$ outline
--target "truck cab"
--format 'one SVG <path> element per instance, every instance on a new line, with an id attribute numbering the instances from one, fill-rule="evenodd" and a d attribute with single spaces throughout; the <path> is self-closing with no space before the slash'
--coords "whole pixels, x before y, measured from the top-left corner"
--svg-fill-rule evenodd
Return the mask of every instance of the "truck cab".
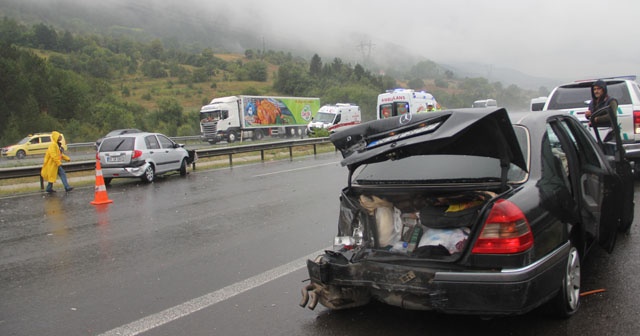
<path id="1" fill-rule="evenodd" d="M 221 140 L 222 136 L 226 134 L 230 125 L 239 125 L 238 114 L 238 98 L 234 96 L 229 97 L 214 98 L 208 105 L 202 106 L 200 113 L 201 123 L 200 121 L 201 134 L 202 140 L 213 144 Z"/>
<path id="2" fill-rule="evenodd" d="M 351 127 L 360 123 L 361 121 L 361 112 L 359 106 L 347 103 L 340 103 L 333 105 L 325 105 L 320 108 L 315 116 L 307 126 L 307 135 L 314 135 L 317 129 L 326 129 L 331 133 Z"/>

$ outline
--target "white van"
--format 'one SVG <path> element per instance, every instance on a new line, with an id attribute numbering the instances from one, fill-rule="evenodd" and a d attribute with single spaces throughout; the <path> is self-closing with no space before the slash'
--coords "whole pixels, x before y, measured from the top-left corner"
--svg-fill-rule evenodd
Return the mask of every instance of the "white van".
<path id="1" fill-rule="evenodd" d="M 472 107 L 473 108 L 492 107 L 498 106 L 497 105 L 497 101 L 493 99 L 487 99 L 483 100 L 477 100 L 473 102 Z"/>
<path id="2" fill-rule="evenodd" d="M 356 105 L 345 103 L 338 103 L 334 105 L 325 105 L 320 108 L 315 116 L 307 126 L 307 135 L 314 135 L 316 129 L 326 129 L 331 133 L 348 128 L 361 123 L 361 114 L 360 107 Z"/>

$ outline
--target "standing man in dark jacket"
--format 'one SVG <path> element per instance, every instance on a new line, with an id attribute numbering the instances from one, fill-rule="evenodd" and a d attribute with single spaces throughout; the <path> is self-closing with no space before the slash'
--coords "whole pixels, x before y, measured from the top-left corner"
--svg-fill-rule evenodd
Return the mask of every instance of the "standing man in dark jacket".
<path id="1" fill-rule="evenodd" d="M 601 145 L 611 141 L 615 141 L 621 146 L 616 146 L 617 151 L 624 156 L 624 153 L 619 151 L 622 150 L 620 134 L 617 119 L 618 101 L 614 98 L 609 96 L 606 83 L 602 80 L 598 80 L 591 86 L 591 91 L 592 99 L 585 114 L 586 118 L 590 121 L 590 125 L 595 128 L 594 131 L 598 140 Z M 610 130 L 601 142 L 597 128 L 599 127 L 609 127 Z M 610 149 L 608 150 L 603 146 L 605 153 L 612 154 Z"/>

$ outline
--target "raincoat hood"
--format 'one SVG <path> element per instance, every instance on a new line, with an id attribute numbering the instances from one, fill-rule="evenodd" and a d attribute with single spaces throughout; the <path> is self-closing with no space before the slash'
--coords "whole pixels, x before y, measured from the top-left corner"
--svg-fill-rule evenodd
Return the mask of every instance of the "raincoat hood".
<path id="1" fill-rule="evenodd" d="M 605 97 L 608 96 L 607 85 L 605 81 L 600 79 L 599 78 L 592 86 L 592 88 L 596 86 L 603 88 L 603 96 L 601 97 Z M 591 90 L 592 99 L 595 100 L 596 100 L 596 98 L 593 92 L 593 90 Z"/>
<path id="2" fill-rule="evenodd" d="M 54 130 L 51 134 L 52 140 L 55 144 L 56 143 L 60 140 L 60 136 L 61 134 L 59 132 L 55 131 Z"/>

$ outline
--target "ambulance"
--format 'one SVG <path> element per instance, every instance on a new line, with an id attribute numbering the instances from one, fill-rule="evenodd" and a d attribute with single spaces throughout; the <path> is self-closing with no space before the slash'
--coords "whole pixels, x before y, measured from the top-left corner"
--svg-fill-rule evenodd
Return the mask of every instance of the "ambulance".
<path id="1" fill-rule="evenodd" d="M 384 93 L 378 94 L 377 105 L 377 119 L 383 119 L 408 113 L 418 113 L 430 111 L 429 104 L 435 111 L 439 105 L 433 95 L 424 91 L 417 91 L 410 89 L 397 88 L 399 89 L 388 90 Z"/>
<path id="2" fill-rule="evenodd" d="M 338 103 L 334 105 L 323 105 L 318 111 L 316 115 L 307 126 L 307 135 L 314 135 L 317 129 L 326 129 L 331 133 L 348 128 L 361 123 L 361 111 L 359 106 L 347 103 Z"/>

